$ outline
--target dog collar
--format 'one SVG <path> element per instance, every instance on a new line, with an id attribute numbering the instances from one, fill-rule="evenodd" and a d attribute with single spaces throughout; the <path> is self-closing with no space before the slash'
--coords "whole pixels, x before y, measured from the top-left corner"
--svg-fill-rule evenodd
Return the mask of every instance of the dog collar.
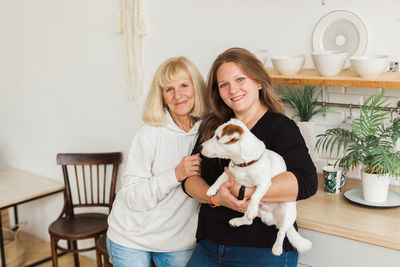
<path id="1" fill-rule="evenodd" d="M 257 162 L 261 159 L 262 155 L 257 159 L 252 161 L 251 161 L 247 163 L 243 163 L 237 164 L 232 161 L 233 165 L 235 166 L 242 167 L 246 167 L 252 165 Z"/>

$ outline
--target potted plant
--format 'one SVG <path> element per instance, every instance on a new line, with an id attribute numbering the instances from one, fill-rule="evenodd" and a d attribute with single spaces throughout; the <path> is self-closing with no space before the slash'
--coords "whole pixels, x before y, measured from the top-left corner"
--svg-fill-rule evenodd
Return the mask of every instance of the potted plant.
<path id="1" fill-rule="evenodd" d="M 387 200 L 388 191 L 390 180 L 394 176 L 397 180 L 400 175 L 400 153 L 398 147 L 398 141 L 400 137 L 400 117 L 395 118 L 389 125 L 385 125 L 389 118 L 389 112 L 385 112 L 383 109 L 388 106 L 387 99 L 383 99 L 384 91 L 379 92 L 379 93 L 368 98 L 363 105 L 359 105 L 360 111 L 360 116 L 352 121 L 352 130 L 347 130 L 340 128 L 329 129 L 323 134 L 317 136 L 316 150 L 329 151 L 331 155 L 336 146 L 338 157 L 340 151 L 343 151 L 343 156 L 335 163 L 347 169 L 359 166 L 361 167 L 362 190 L 364 200 L 371 202 L 383 202 Z"/>
<path id="2" fill-rule="evenodd" d="M 293 117 L 298 117 L 301 121 L 296 122 L 304 138 L 311 157 L 315 163 L 318 159 L 318 155 L 315 150 L 315 137 L 314 124 L 310 121 L 313 116 L 327 111 L 328 107 L 321 107 L 317 104 L 317 100 L 320 94 L 321 90 L 316 90 L 316 87 L 312 86 L 306 86 L 302 89 L 298 89 L 293 87 L 286 87 L 286 90 L 282 90 L 282 99 L 288 102 L 293 108 L 296 113 Z"/>

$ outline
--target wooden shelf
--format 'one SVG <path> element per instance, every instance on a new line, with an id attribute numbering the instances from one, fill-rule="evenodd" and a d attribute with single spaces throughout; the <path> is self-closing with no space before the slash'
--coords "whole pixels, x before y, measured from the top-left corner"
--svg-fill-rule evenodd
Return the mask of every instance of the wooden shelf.
<path id="1" fill-rule="evenodd" d="M 342 193 L 334 195 L 323 192 L 323 178 L 321 174 L 319 177 L 319 187 L 316 195 L 308 199 L 298 202 L 297 207 L 298 212 L 296 221 L 299 227 L 306 229 L 328 234 L 372 244 L 397 250 L 400 250 L 400 235 L 397 234 L 400 220 L 400 207 L 388 208 L 377 208 L 360 205 L 352 203 L 345 198 L 343 192 L 352 188 L 361 187 L 361 182 L 357 179 L 348 179 Z M 389 190 L 400 192 L 400 188 L 392 185 Z"/>
<path id="2" fill-rule="evenodd" d="M 383 72 L 380 76 L 371 78 L 365 78 L 359 77 L 353 70 L 343 70 L 338 76 L 328 77 L 321 76 L 316 69 L 303 69 L 298 75 L 281 75 L 273 68 L 267 68 L 267 71 L 271 78 L 273 84 L 281 84 L 302 85 L 325 86 L 348 87 L 382 88 L 389 89 L 400 89 L 400 72 Z"/>

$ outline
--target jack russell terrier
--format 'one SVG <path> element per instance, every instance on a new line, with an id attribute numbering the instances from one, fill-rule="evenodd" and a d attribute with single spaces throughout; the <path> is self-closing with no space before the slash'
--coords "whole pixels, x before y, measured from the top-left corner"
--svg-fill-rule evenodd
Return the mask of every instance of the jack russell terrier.
<path id="1" fill-rule="evenodd" d="M 271 184 L 271 179 L 275 176 L 284 172 L 287 170 L 284 160 L 280 155 L 273 151 L 266 149 L 265 144 L 260 140 L 248 129 L 244 123 L 236 119 L 232 119 L 218 127 L 213 137 L 202 144 L 201 153 L 205 156 L 211 158 L 219 158 L 230 159 L 229 169 L 238 183 L 247 187 L 257 187 L 251 198 L 246 212 L 243 217 L 232 218 L 228 223 L 233 227 L 238 227 L 242 225 L 250 225 L 256 216 L 260 217 L 262 222 L 269 226 L 274 224 L 278 229 L 277 237 L 272 249 L 272 253 L 277 256 L 282 254 L 283 241 L 286 235 L 291 243 L 300 253 L 310 249 L 312 245 L 310 241 L 300 236 L 293 225 L 296 218 L 296 202 L 284 202 L 280 203 L 260 202 L 263 197 L 267 192 Z M 223 172 L 207 192 L 208 197 L 216 194 L 221 185 L 226 182 L 229 178 L 227 174 Z"/>

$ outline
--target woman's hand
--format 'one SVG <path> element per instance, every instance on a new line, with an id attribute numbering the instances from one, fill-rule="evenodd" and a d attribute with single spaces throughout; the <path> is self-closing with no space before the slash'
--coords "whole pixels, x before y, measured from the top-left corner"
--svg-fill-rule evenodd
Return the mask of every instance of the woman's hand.
<path id="1" fill-rule="evenodd" d="M 186 178 L 195 175 L 200 176 L 201 166 L 201 159 L 199 153 L 191 156 L 185 156 L 179 164 L 175 169 L 175 174 L 178 181 L 180 182 Z"/>
<path id="2" fill-rule="evenodd" d="M 239 212 L 244 213 L 246 212 L 247 208 L 249 202 L 247 196 L 246 198 L 245 196 L 243 200 L 238 200 L 236 196 L 231 193 L 232 187 L 234 187 L 237 183 L 232 179 L 230 179 L 221 186 L 215 196 L 213 196 L 214 201 L 218 204 Z"/>

